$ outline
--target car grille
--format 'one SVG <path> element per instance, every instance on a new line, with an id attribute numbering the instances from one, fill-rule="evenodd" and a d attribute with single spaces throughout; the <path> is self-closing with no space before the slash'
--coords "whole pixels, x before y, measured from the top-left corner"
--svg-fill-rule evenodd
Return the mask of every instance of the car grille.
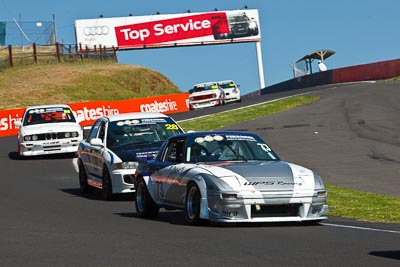
<path id="1" fill-rule="evenodd" d="M 252 218 L 263 217 L 285 217 L 298 216 L 299 212 L 299 209 L 302 204 L 282 204 L 280 205 L 258 205 L 259 209 L 257 209 L 257 205 L 252 205 L 251 208 L 251 214 Z"/>
<path id="2" fill-rule="evenodd" d="M 50 133 L 38 134 L 36 135 L 38 139 L 36 140 L 50 140 L 63 139 L 67 138 L 65 136 L 65 132 L 57 132 L 59 133 L 53 132 L 48 132 Z M 71 138 L 70 136 L 69 138 Z"/>
<path id="3" fill-rule="evenodd" d="M 210 99 L 214 99 L 216 97 L 215 94 L 210 94 L 208 95 L 195 96 L 191 98 L 193 99 L 191 100 L 196 101 Z"/>

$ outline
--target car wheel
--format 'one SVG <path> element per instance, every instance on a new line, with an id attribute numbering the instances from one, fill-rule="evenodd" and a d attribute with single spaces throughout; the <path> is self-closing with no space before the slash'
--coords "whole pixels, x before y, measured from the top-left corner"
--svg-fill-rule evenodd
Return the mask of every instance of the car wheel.
<path id="1" fill-rule="evenodd" d="M 81 160 L 79 160 L 78 163 L 79 173 L 79 177 L 80 193 L 90 193 L 93 191 L 93 187 L 89 186 L 87 182 L 87 176 L 86 172 L 84 168 L 84 166 Z"/>
<path id="2" fill-rule="evenodd" d="M 101 189 L 102 196 L 104 200 L 111 200 L 113 199 L 112 188 L 112 183 L 111 179 L 110 174 L 107 167 L 104 166 L 103 170 L 102 181 L 102 191 Z"/>
<path id="3" fill-rule="evenodd" d="M 151 197 L 148 191 L 145 181 L 141 178 L 140 177 L 136 186 L 136 194 L 135 205 L 137 214 L 141 217 L 153 217 L 157 216 L 159 212 L 159 208 L 152 198 Z"/>
<path id="4" fill-rule="evenodd" d="M 199 225 L 205 223 L 203 222 L 205 221 L 200 218 L 200 208 L 201 196 L 200 191 L 197 185 L 193 183 L 188 186 L 188 187 L 186 195 L 185 206 L 185 218 L 188 223 L 192 225 Z"/>
<path id="5" fill-rule="evenodd" d="M 18 144 L 18 159 L 22 160 L 26 159 L 25 158 L 23 154 L 21 146 Z"/>

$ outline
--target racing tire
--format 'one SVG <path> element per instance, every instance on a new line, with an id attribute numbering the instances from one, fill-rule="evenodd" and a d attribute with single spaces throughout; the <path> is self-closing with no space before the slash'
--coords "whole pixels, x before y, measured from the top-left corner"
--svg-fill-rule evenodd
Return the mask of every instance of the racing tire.
<path id="1" fill-rule="evenodd" d="M 136 186 L 135 203 L 136 212 L 139 216 L 144 218 L 147 217 L 155 217 L 157 216 L 159 212 L 159 208 L 150 195 L 148 191 L 147 186 L 143 178 L 139 178 L 139 179 Z"/>
<path id="2" fill-rule="evenodd" d="M 101 194 L 103 199 L 108 201 L 113 199 L 113 194 L 111 177 L 107 167 L 105 165 L 103 169 L 102 181 L 102 185 Z"/>
<path id="3" fill-rule="evenodd" d="M 78 160 L 78 166 L 79 172 L 78 174 L 79 178 L 80 192 L 81 194 L 94 192 L 93 191 L 94 188 L 89 185 L 87 181 L 87 175 L 83 164 L 81 160 Z"/>
<path id="4" fill-rule="evenodd" d="M 18 159 L 20 160 L 24 160 L 25 158 L 25 156 L 23 155 L 21 146 L 18 144 Z"/>
<path id="5" fill-rule="evenodd" d="M 195 183 L 192 183 L 188 185 L 185 201 L 185 210 L 184 208 L 186 222 L 191 225 L 203 225 L 206 221 L 202 219 L 200 217 L 200 210 L 201 196 L 200 191 L 198 187 Z"/>

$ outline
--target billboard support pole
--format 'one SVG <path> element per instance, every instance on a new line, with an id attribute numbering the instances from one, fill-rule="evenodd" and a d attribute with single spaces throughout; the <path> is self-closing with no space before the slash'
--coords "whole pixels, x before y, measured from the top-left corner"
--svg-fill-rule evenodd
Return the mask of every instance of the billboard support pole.
<path id="1" fill-rule="evenodd" d="M 261 89 L 265 88 L 264 73 L 262 59 L 261 45 L 261 41 L 257 41 L 256 44 L 256 49 L 258 65 L 259 77 L 259 81 L 260 89 Z"/>

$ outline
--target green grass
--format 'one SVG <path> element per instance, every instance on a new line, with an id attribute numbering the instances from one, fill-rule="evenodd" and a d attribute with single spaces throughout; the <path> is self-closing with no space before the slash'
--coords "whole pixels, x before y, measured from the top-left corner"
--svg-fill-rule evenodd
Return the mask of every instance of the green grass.
<path id="1" fill-rule="evenodd" d="M 206 131 L 220 128 L 230 124 L 251 120 L 260 117 L 286 110 L 315 101 L 319 99 L 319 97 L 313 96 L 297 96 L 299 97 L 286 98 L 278 101 L 274 101 L 246 108 L 235 110 L 234 113 L 229 111 L 216 114 L 208 117 L 204 117 L 200 119 L 185 121 L 179 124 L 186 130 Z"/>
<path id="2" fill-rule="evenodd" d="M 352 218 L 363 221 L 394 223 L 400 223 L 400 197 L 385 196 L 377 194 L 358 191 L 327 184 L 328 196 L 327 200 L 329 207 L 328 216 L 336 216 Z M 319 97 L 311 96 L 298 96 L 270 102 L 251 107 L 233 111 L 229 111 L 197 119 L 180 122 L 180 125 L 186 130 L 204 131 L 213 130 L 235 123 L 249 120 L 279 112 L 293 108 L 319 100 Z"/>
<path id="3" fill-rule="evenodd" d="M 343 188 L 332 185 L 327 185 L 329 211 L 328 215 L 346 217 L 352 218 L 365 221 L 395 223 L 400 223 L 400 197 L 394 197 L 381 195 L 372 193 L 368 193 L 350 189 Z"/>

